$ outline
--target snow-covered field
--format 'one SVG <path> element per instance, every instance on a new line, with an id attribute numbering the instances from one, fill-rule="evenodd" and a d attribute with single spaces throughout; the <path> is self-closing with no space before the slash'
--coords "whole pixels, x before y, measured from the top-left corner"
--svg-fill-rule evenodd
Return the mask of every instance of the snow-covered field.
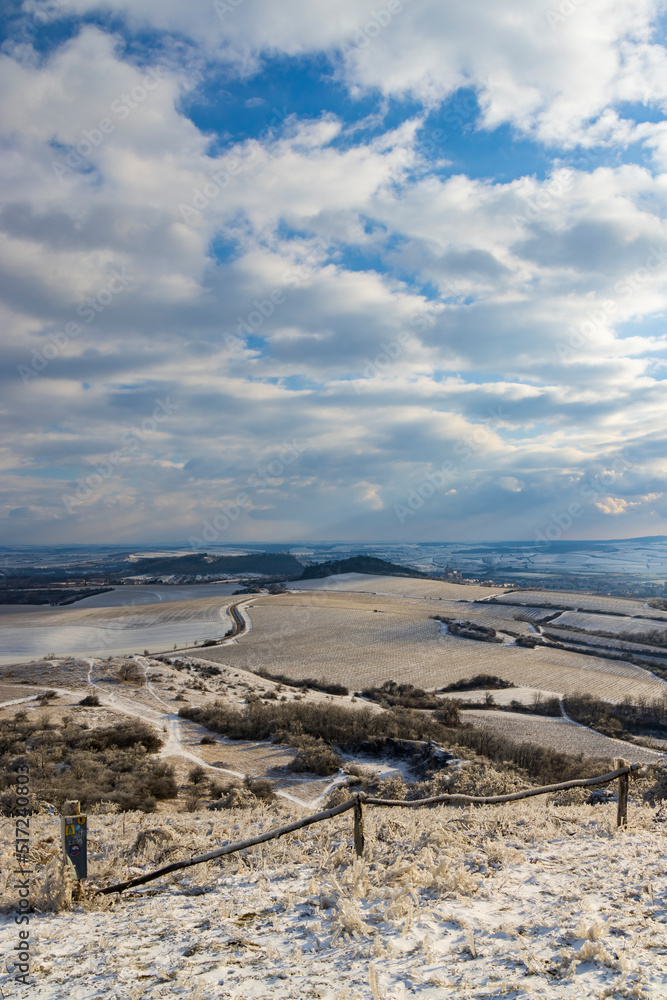
<path id="1" fill-rule="evenodd" d="M 442 581 L 406 577 L 378 576 L 356 573 L 348 573 L 321 578 L 294 582 L 287 584 L 288 589 L 293 592 L 322 590 L 335 592 L 360 593 L 400 596 L 429 599 L 442 599 L 471 601 L 488 598 L 495 595 L 502 595 L 506 588 L 491 588 L 472 585 L 464 585 Z"/>
<path id="2" fill-rule="evenodd" d="M 17 986 L 9 970 L 0 975 L 2 996 L 49 1000 L 152 1000 L 177 996 L 206 1000 L 302 1000 L 405 1000 L 409 998 L 533 998 L 578 1000 L 585 997 L 654 1000 L 667 995 L 667 870 L 663 829 L 650 809 L 631 802 L 629 831 L 615 831 L 615 806 L 557 806 L 540 799 L 478 809 L 366 810 L 367 851 L 361 863 L 353 857 L 350 813 L 243 854 L 202 865 L 118 897 L 87 901 L 63 912 L 36 912 L 31 915 L 32 986 Z M 91 883 L 104 884 L 241 838 L 295 817 L 288 805 L 225 814 L 90 816 Z M 57 853 L 58 818 L 33 819 L 33 858 L 42 865 Z M 6 908 L 14 898 L 9 850 L 13 830 L 9 820 L 3 821 L 2 898 Z M 0 917 L 0 945 L 6 963 L 18 936 L 12 915 Z M 32 897 L 36 909 L 58 897 L 54 883 L 46 894 L 43 876 L 33 878 Z M 157 828 L 160 832 L 138 847 L 137 834 Z"/>
<path id="3" fill-rule="evenodd" d="M 661 696 L 665 683 L 633 664 L 542 647 L 530 650 L 512 645 L 490 644 L 442 634 L 440 624 L 429 616 L 435 614 L 472 619 L 517 632 L 532 632 L 530 625 L 505 618 L 508 608 L 484 604 L 462 604 L 444 599 L 435 601 L 372 595 L 312 591 L 279 598 L 257 596 L 247 608 L 253 623 L 252 631 L 225 645 L 205 650 L 208 659 L 248 670 L 266 669 L 295 678 L 322 677 L 346 685 L 352 691 L 391 680 L 427 688 L 439 688 L 460 679 L 483 673 L 497 675 L 520 686 L 554 690 L 564 695 L 584 691 L 616 702 L 627 695 L 651 698 Z M 496 611 L 503 613 L 503 618 L 493 619 Z"/>
<path id="4" fill-rule="evenodd" d="M 220 593 L 206 597 L 149 604 L 132 603 L 126 606 L 74 606 L 20 610 L 0 615 L 0 664 L 8 664 L 53 653 L 59 655 L 121 655 L 125 653 L 140 652 L 147 648 L 154 652 L 222 636 L 231 624 L 226 609 L 232 598 Z"/>
<path id="5" fill-rule="evenodd" d="M 586 727 L 563 718 L 543 717 L 503 711 L 491 711 L 471 709 L 461 711 L 462 721 L 487 729 L 520 743 L 535 743 L 548 749 L 576 756 L 608 758 L 623 757 L 634 763 L 654 763 L 664 758 L 661 753 L 623 741 L 610 738 Z"/>
<path id="6" fill-rule="evenodd" d="M 561 606 L 566 608 L 615 613 L 630 616 L 644 616 L 667 622 L 667 613 L 653 608 L 643 599 L 620 598 L 578 593 L 555 591 L 526 590 L 497 596 L 495 592 L 491 590 L 490 595 L 501 604 L 536 606 Z"/>
<path id="7" fill-rule="evenodd" d="M 597 631 L 608 632 L 614 635 L 627 633 L 638 639 L 650 632 L 660 633 L 662 643 L 667 643 L 667 621 L 651 621 L 640 618 L 632 618 L 598 614 L 583 613 L 568 611 L 559 615 L 550 622 L 551 626 L 561 626 L 565 628 L 575 628 L 593 632 Z"/>

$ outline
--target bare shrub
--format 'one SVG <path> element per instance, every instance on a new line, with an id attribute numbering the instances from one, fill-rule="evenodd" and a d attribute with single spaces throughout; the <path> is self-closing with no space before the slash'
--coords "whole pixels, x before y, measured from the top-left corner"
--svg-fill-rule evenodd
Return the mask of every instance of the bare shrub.
<path id="1" fill-rule="evenodd" d="M 137 683 L 143 681 L 144 677 L 137 663 L 133 660 L 126 660 L 117 668 L 117 675 L 120 680 L 127 683 Z"/>
<path id="2" fill-rule="evenodd" d="M 349 689 L 343 685 L 335 682 L 330 682 L 323 678 L 316 679 L 312 678 L 298 679 L 290 677 L 284 674 L 272 673 L 266 670 L 257 670 L 258 675 L 271 680 L 279 682 L 278 690 L 281 690 L 282 683 L 293 688 L 299 688 L 315 690 L 334 695 L 345 696 L 349 694 Z"/>
<path id="3" fill-rule="evenodd" d="M 454 729 L 460 725 L 459 704 L 453 699 L 442 699 L 440 706 L 434 714 L 435 719 L 443 725 Z"/>
<path id="4" fill-rule="evenodd" d="M 251 808 L 257 801 L 252 792 L 244 784 L 237 780 L 225 784 L 220 787 L 220 797 L 215 801 L 208 804 L 208 810 L 236 809 Z"/>
<path id="5" fill-rule="evenodd" d="M 330 775 L 336 773 L 341 765 L 341 761 L 337 753 L 328 745 L 321 740 L 317 740 L 311 737 L 309 742 L 299 750 L 296 756 L 289 764 L 290 770 L 297 772 L 309 772 L 320 775 Z"/>
<path id="6" fill-rule="evenodd" d="M 84 707 L 100 707 L 100 702 L 99 698 L 97 694 L 91 694 L 84 697 L 78 704 Z"/>
<path id="7" fill-rule="evenodd" d="M 399 684 L 392 679 L 383 683 L 380 687 L 368 688 L 361 691 L 357 695 L 387 706 L 417 709 L 439 709 L 443 701 L 433 694 L 429 694 L 424 690 L 409 683 Z"/>
<path id="8" fill-rule="evenodd" d="M 530 707 L 514 699 L 507 705 L 507 710 L 525 714 L 533 714 L 551 717 L 561 717 L 560 701 L 557 697 L 545 698 L 538 691 L 533 697 Z"/>
<path id="9" fill-rule="evenodd" d="M 177 790 L 173 768 L 164 761 L 151 759 L 151 754 L 160 749 L 162 740 L 153 728 L 138 720 L 127 720 L 112 726 L 92 728 L 71 723 L 61 730 L 51 725 L 45 729 L 43 720 L 6 720 L 0 720 L 0 807 L 7 816 L 12 808 L 11 797 L 15 795 L 16 769 L 19 763 L 29 763 L 32 773 L 31 790 L 38 801 L 46 801 L 58 806 L 68 799 L 79 799 L 85 808 L 102 801 L 113 802 L 121 809 L 141 809 L 149 811 L 155 808 L 156 800 L 175 797 Z"/>
<path id="10" fill-rule="evenodd" d="M 253 778 L 246 776 L 244 780 L 244 787 L 250 791 L 256 799 L 268 802 L 277 799 L 272 784 L 267 778 Z"/>
<path id="11" fill-rule="evenodd" d="M 184 810 L 189 813 L 196 812 L 199 808 L 203 798 L 204 798 L 203 789 L 199 786 L 195 785 L 191 785 L 187 787 L 185 795 Z"/>
<path id="12" fill-rule="evenodd" d="M 181 709 L 179 715 L 201 724 L 211 731 L 223 734 L 233 739 L 269 739 L 299 747 L 303 746 L 305 737 L 319 738 L 328 743 L 356 743 L 377 737 L 420 740 L 432 739 L 440 743 L 450 733 L 429 714 L 398 708 L 392 711 L 380 712 L 363 709 L 358 711 L 341 705 L 317 702 L 300 702 L 296 697 L 293 701 L 264 703 L 258 699 L 249 699 L 245 707 L 238 708 L 221 701 L 210 702 L 200 707 L 190 706 Z"/>
<path id="13" fill-rule="evenodd" d="M 526 776 L 536 780 L 541 784 L 549 784 L 575 779 L 592 777 L 604 772 L 608 768 L 609 760 L 578 757 L 548 749 L 532 743 L 520 743 L 490 730 L 479 727 L 463 727 L 450 731 L 449 746 L 456 751 L 456 743 L 460 749 L 471 749 L 481 756 L 499 765 L 504 765 L 524 771 Z"/>
<path id="14" fill-rule="evenodd" d="M 667 733 L 667 699 L 663 697 L 650 700 L 639 698 L 635 700 L 628 697 L 617 703 L 608 702 L 586 693 L 580 693 L 565 697 L 564 702 L 567 713 L 574 719 L 597 730 L 605 735 L 614 737 L 629 738 L 633 734 L 653 734 L 664 737 Z"/>
<path id="15" fill-rule="evenodd" d="M 452 683 L 441 689 L 444 692 L 450 692 L 481 689 L 496 690 L 506 689 L 516 687 L 514 683 L 503 679 L 495 675 L 483 674 L 478 674 L 473 677 L 462 679 Z"/>

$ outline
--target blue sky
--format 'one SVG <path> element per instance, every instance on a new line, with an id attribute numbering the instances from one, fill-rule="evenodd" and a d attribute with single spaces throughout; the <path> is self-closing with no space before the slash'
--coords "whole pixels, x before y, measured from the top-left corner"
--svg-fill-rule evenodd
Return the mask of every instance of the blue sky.
<path id="1" fill-rule="evenodd" d="M 3 333 L 0 541 L 5 543 L 209 541 L 536 539 L 548 529 L 561 540 L 661 534 L 667 530 L 665 371 L 667 288 L 667 59 L 663 0 L 583 0 L 579 3 L 399 0 L 380 6 L 353 0 L 221 0 L 184 5 L 178 0 L 12 0 L 2 22 L 0 65 L 0 305 Z"/>

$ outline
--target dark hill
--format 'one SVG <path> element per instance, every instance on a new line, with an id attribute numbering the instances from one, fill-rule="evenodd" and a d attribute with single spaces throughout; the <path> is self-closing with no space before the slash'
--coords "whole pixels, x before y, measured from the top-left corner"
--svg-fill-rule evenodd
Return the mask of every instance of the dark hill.
<path id="1" fill-rule="evenodd" d="M 312 579 L 348 573 L 358 573 L 370 575 L 382 575 L 423 578 L 429 579 L 427 574 L 411 568 L 402 566 L 375 557 L 359 555 L 347 559 L 311 565 L 302 572 L 301 579 Z"/>
<path id="2" fill-rule="evenodd" d="M 125 575 L 163 575 L 172 574 L 192 576 L 254 573 L 269 576 L 295 576 L 301 573 L 303 566 L 296 558 L 286 553 L 259 553 L 242 556 L 210 556 L 205 553 L 198 553 L 185 556 L 140 559 L 135 562 L 126 562 L 116 567 L 116 572 Z"/>

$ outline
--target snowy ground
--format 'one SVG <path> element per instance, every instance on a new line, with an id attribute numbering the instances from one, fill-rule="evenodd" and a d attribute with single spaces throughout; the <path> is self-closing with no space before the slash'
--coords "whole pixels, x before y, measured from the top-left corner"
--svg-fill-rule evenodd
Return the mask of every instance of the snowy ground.
<path id="1" fill-rule="evenodd" d="M 3 997 L 29 996 L 35 1000 L 134 1000 L 176 996 L 241 1000 L 313 998 L 324 1000 L 401 1000 L 417 998 L 655 998 L 667 996 L 667 870 L 663 826 L 655 824 L 653 811 L 631 803 L 629 832 L 618 833 L 613 826 L 614 806 L 555 806 L 542 799 L 482 809 L 366 810 L 367 846 L 363 862 L 353 860 L 349 814 L 240 855 L 194 868 L 111 900 L 91 901 L 61 913 L 34 913 L 31 918 L 32 986 L 19 988 L 8 971 L 0 976 Z M 235 814 L 91 816 L 91 872 L 100 885 L 287 821 L 296 814 L 283 804 Z M 44 864 L 57 850 L 57 818 L 33 819 L 33 858 Z M 18 932 L 11 916 L 0 917 L 0 946 L 7 963 Z M 13 899 L 9 847 L 5 847 L 1 878 L 5 903 Z M 138 832 L 158 826 L 163 830 L 144 850 L 133 848 Z M 31 888 L 35 905 L 43 901 L 42 878 Z M 5 846 L 11 841 L 11 821 L 3 821 Z"/>
<path id="2" fill-rule="evenodd" d="M 634 763 L 652 763 L 664 760 L 664 753 L 636 745 L 626 741 L 611 738 L 566 718 L 556 718 L 500 711 L 472 710 L 461 711 L 462 721 L 490 730 L 520 743 L 534 743 L 543 747 L 575 756 L 609 758 L 622 757 Z"/>

